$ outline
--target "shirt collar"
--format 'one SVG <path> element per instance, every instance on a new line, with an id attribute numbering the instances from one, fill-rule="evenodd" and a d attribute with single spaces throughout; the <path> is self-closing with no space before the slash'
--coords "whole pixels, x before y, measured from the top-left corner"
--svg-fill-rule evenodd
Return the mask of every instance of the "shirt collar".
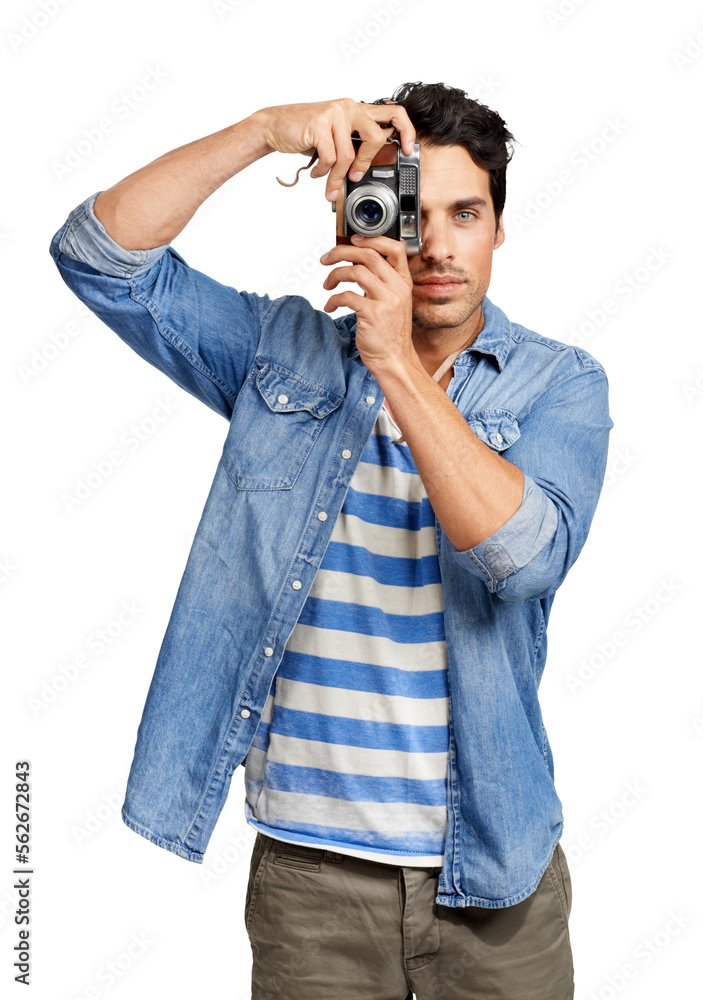
<path id="1" fill-rule="evenodd" d="M 498 365 L 499 371 L 503 370 L 510 348 L 510 322 L 504 312 L 496 306 L 485 296 L 482 302 L 482 307 L 485 320 L 484 327 L 472 344 L 461 352 L 454 362 L 454 366 L 464 367 L 468 365 L 470 352 L 482 355 L 490 355 L 494 357 Z M 352 340 L 350 355 L 353 360 L 361 355 L 355 343 L 355 332 L 356 328 L 355 313 L 343 318 L 349 320 L 349 328 Z"/>

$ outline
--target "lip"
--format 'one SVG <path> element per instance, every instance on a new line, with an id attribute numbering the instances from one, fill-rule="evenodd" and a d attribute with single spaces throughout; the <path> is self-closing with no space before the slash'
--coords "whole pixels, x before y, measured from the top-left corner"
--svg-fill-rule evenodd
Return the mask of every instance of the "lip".
<path id="1" fill-rule="evenodd" d="M 452 283 L 461 283 L 463 279 L 457 279 L 452 276 L 430 276 L 424 279 L 419 279 L 414 283 L 419 284 L 423 284 Z"/>
<path id="2" fill-rule="evenodd" d="M 458 279 L 448 278 L 429 279 L 425 279 L 421 281 L 415 282 L 416 286 L 422 288 L 429 293 L 442 294 L 448 294 L 457 290 L 463 282 Z"/>

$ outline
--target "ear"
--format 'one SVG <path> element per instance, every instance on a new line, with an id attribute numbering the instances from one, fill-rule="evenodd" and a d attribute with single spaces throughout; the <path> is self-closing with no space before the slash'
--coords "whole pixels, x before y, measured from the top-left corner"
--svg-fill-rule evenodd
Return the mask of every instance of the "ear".
<path id="1" fill-rule="evenodd" d="M 503 225 L 503 214 L 501 213 L 497 230 L 494 238 L 493 249 L 496 249 L 504 243 L 505 235 Z"/>

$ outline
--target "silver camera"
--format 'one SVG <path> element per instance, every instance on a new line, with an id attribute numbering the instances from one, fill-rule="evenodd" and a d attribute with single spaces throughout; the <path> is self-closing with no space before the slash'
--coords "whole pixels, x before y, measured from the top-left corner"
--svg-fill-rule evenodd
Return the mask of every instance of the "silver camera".
<path id="1" fill-rule="evenodd" d="M 367 236 L 385 236 L 403 241 L 409 255 L 420 253 L 422 245 L 420 219 L 420 144 L 415 142 L 413 153 L 408 157 L 402 150 L 399 138 L 389 136 L 360 181 L 352 182 L 346 175 L 338 198 L 331 206 L 337 218 L 336 244 L 350 244 L 352 233 Z M 362 140 L 352 135 L 352 142 L 357 153 Z"/>

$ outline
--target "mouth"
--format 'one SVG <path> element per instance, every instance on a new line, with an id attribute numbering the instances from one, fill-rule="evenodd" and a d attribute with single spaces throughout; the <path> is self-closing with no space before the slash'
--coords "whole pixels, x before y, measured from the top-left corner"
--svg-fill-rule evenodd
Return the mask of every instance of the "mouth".
<path id="1" fill-rule="evenodd" d="M 442 294 L 444 295 L 451 294 L 457 291 L 463 283 L 463 281 L 448 277 L 436 277 L 415 282 L 415 286 L 430 294 Z"/>

